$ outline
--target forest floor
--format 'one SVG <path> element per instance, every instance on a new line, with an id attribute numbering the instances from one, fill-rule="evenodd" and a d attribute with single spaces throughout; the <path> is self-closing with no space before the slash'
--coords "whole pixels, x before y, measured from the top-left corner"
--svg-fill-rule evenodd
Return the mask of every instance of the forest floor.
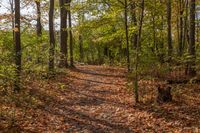
<path id="1" fill-rule="evenodd" d="M 26 80 L 24 81 L 25 87 L 23 93 L 17 94 L 11 98 L 11 94 L 4 95 L 1 91 L 0 114 L 0 132 L 7 132 L 11 133 L 17 132 L 44 133 L 65 133 L 112 133 L 159 132 L 200 132 L 200 85 L 196 84 L 190 85 L 176 85 L 173 89 L 173 102 L 166 104 L 159 105 L 154 102 L 155 100 L 156 92 L 155 81 L 150 81 L 146 80 L 140 82 L 140 103 L 135 104 L 131 88 L 132 84 L 127 82 L 126 73 L 124 69 L 105 66 L 93 66 L 88 65 L 84 66 L 79 66 L 75 69 L 69 70 L 64 70 L 56 75 L 55 79 L 44 79 L 31 76 Z"/>

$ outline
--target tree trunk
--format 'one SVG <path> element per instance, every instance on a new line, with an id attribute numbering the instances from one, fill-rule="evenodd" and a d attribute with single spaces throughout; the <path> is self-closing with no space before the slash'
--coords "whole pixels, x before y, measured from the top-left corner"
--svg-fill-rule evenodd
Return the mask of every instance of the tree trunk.
<path id="1" fill-rule="evenodd" d="M 125 10 L 124 14 L 125 20 L 125 27 L 126 41 L 126 49 L 127 63 L 127 68 L 129 72 L 130 70 L 130 62 L 129 49 L 129 39 L 128 26 L 128 18 L 127 9 L 128 11 L 127 7 L 128 9 L 127 4 L 127 0 L 125 0 Z"/>
<path id="2" fill-rule="evenodd" d="M 167 26 L 168 33 L 167 31 L 168 34 L 168 38 L 167 36 L 168 40 L 167 38 L 168 42 L 168 50 L 169 62 L 171 60 L 172 52 L 173 49 L 172 44 L 172 40 L 171 25 L 171 0 L 167 0 L 167 22 L 168 28 Z"/>
<path id="3" fill-rule="evenodd" d="M 136 12 L 136 4 L 134 0 L 133 0 L 131 6 L 131 20 L 134 27 L 137 27 L 137 23 Z M 131 42 L 132 42 L 134 48 L 138 47 L 136 46 L 137 44 L 137 32 L 134 32 L 131 38 Z"/>
<path id="4" fill-rule="evenodd" d="M 49 56 L 49 74 L 52 75 L 54 71 L 54 56 L 55 42 L 54 27 L 54 0 L 50 0 L 50 4 L 49 17 L 49 33 L 50 41 Z"/>
<path id="5" fill-rule="evenodd" d="M 136 50 L 135 63 L 136 61 L 135 66 L 135 76 L 134 87 L 135 101 L 136 103 L 139 102 L 139 98 L 138 87 L 138 79 L 139 81 L 138 76 L 138 72 L 139 58 L 139 54 L 141 46 L 141 40 L 142 28 L 143 24 L 144 12 L 144 2 L 146 1 L 142 0 L 141 1 L 141 13 L 140 18 L 141 16 L 139 23 L 139 29 L 138 34 L 137 45 Z"/>
<path id="6" fill-rule="evenodd" d="M 60 6 L 60 19 L 61 17 L 60 22 L 60 51 L 61 53 L 59 66 L 62 67 L 68 67 L 68 57 L 67 42 L 68 38 L 67 40 L 68 35 L 67 28 L 67 10 L 65 6 L 66 3 L 67 5 L 66 0 L 59 0 Z"/>
<path id="7" fill-rule="evenodd" d="M 183 7 L 184 4 L 182 0 L 180 1 L 179 2 L 179 38 L 178 51 L 178 55 L 181 56 L 182 56 L 183 52 L 183 45 L 184 35 L 183 32 L 184 34 L 183 30 L 184 32 L 183 27 L 183 23 L 184 25 L 183 20 L 184 6 Z"/>
<path id="8" fill-rule="evenodd" d="M 184 27 L 183 40 L 183 51 L 188 43 L 188 0 L 185 1 L 185 7 L 184 5 L 185 9 L 184 23 Z"/>
<path id="9" fill-rule="evenodd" d="M 83 62 L 84 60 L 83 47 L 83 38 L 81 32 L 79 34 L 79 50 L 80 62 Z"/>
<path id="10" fill-rule="evenodd" d="M 14 27 L 15 29 L 15 25 L 14 18 L 15 20 L 14 15 L 14 0 L 9 0 L 10 7 L 11 11 L 11 19 L 12 23 L 13 37 L 13 43 L 15 39 L 14 36 L 15 34 Z"/>
<path id="11" fill-rule="evenodd" d="M 15 26 L 14 30 L 15 46 L 15 57 L 16 73 L 16 77 L 14 87 L 14 91 L 20 91 L 20 82 L 21 66 L 21 44 L 20 29 L 20 0 L 15 0 Z"/>
<path id="12" fill-rule="evenodd" d="M 189 40 L 190 38 L 189 43 L 189 55 L 191 56 L 191 60 L 188 65 L 188 73 L 190 76 L 194 76 L 196 75 L 195 62 L 196 55 L 195 54 L 195 7 L 196 9 L 195 4 L 195 0 L 191 0 L 190 5 L 190 36 Z"/>
<path id="13" fill-rule="evenodd" d="M 84 57 L 83 44 L 83 33 L 81 28 L 79 31 L 79 57 L 80 55 L 79 59 L 80 57 L 80 62 L 84 62 Z M 82 12 L 80 12 L 78 16 L 79 20 L 79 25 L 82 25 L 80 24 L 84 22 L 84 13 Z"/>
<path id="14" fill-rule="evenodd" d="M 40 1 L 35 1 L 37 9 L 37 23 L 36 27 L 37 31 L 37 36 L 40 37 L 41 37 L 42 33 L 42 29 L 41 20 L 41 5 Z"/>
<path id="15" fill-rule="evenodd" d="M 69 2 L 69 6 L 68 4 L 69 8 L 68 13 L 69 22 L 68 20 L 69 24 L 69 34 L 70 48 L 70 66 L 73 67 L 74 67 L 73 53 L 73 41 L 72 28 L 71 15 L 71 8 L 70 10 L 71 4 L 71 0 Z"/>

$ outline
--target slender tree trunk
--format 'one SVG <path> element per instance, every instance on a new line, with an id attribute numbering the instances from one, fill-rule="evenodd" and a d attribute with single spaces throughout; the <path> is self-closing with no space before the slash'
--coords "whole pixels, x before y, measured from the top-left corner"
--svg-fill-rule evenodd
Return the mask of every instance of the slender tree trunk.
<path id="1" fill-rule="evenodd" d="M 84 57 L 83 44 L 83 32 L 81 28 L 79 31 L 79 51 L 80 61 L 83 62 L 84 61 Z M 83 24 L 84 20 L 84 14 L 82 11 L 81 14 L 80 12 L 78 16 L 79 20 L 79 24 L 80 26 L 82 22 Z"/>
<path id="2" fill-rule="evenodd" d="M 184 4 L 183 0 L 182 0 L 180 1 L 179 2 L 179 40 L 178 51 L 178 55 L 181 56 L 182 56 L 183 52 L 183 47 L 184 33 L 183 35 L 184 31 L 183 27 L 184 29 L 183 24 L 184 24 L 183 21 L 184 23 L 183 18 L 184 8 Z"/>
<path id="3" fill-rule="evenodd" d="M 130 70 L 130 62 L 129 49 L 129 37 L 128 33 L 129 35 L 128 30 L 128 18 L 127 9 L 128 11 L 127 6 L 127 0 L 125 0 L 125 10 L 124 14 L 125 20 L 125 27 L 126 41 L 126 49 L 127 63 L 127 68 L 129 72 Z"/>
<path id="4" fill-rule="evenodd" d="M 136 54 L 135 61 L 135 75 L 134 88 L 135 98 L 135 102 L 138 103 L 139 101 L 138 86 L 138 79 L 139 81 L 138 76 L 138 72 L 139 58 L 139 54 L 141 47 L 141 40 L 142 28 L 143 24 L 144 12 L 144 5 L 145 1 L 143 0 L 141 0 L 141 13 L 140 18 L 141 16 L 139 23 L 138 39 L 137 40 Z"/>
<path id="5" fill-rule="evenodd" d="M 168 38 L 167 36 L 168 40 L 167 38 L 168 42 L 168 50 L 169 62 L 171 59 L 173 49 L 172 44 L 172 40 L 171 25 L 171 0 L 167 0 L 167 22 L 168 28 L 167 26 L 168 33 L 167 31 L 168 34 Z"/>
<path id="6" fill-rule="evenodd" d="M 42 33 L 42 29 L 41 18 L 41 4 L 40 0 L 36 0 L 38 1 L 35 1 L 37 9 L 37 23 L 36 27 L 37 31 L 37 36 L 40 37 L 41 37 Z"/>
<path id="7" fill-rule="evenodd" d="M 183 51 L 185 49 L 186 45 L 187 43 L 188 45 L 188 38 L 187 40 L 188 36 L 188 0 L 186 0 L 184 4 L 185 4 L 184 8 L 185 7 L 184 11 L 185 9 L 184 23 L 184 27 L 183 40 Z"/>
<path id="8" fill-rule="evenodd" d="M 194 54 L 196 54 L 195 51 L 195 10 L 196 6 L 195 4 L 195 0 L 191 0 L 190 3 L 190 34 L 189 49 L 189 53 L 191 57 L 191 60 L 188 65 L 188 73 L 190 76 L 194 76 L 196 75 L 195 62 L 196 55 Z"/>
<path id="9" fill-rule="evenodd" d="M 68 54 L 67 43 L 68 41 L 67 37 L 68 39 L 67 23 L 67 9 L 65 8 L 68 8 L 64 6 L 67 6 L 64 4 L 67 4 L 66 0 L 59 0 L 60 6 L 60 19 L 61 17 L 60 22 L 60 53 L 61 53 L 59 66 L 62 67 L 68 67 Z"/>
<path id="10" fill-rule="evenodd" d="M 152 23 L 153 27 L 152 25 L 153 29 L 153 52 L 155 48 L 157 51 L 157 47 L 156 34 L 156 29 L 155 20 L 155 16 L 154 15 L 156 14 L 153 14 L 152 17 Z"/>
<path id="11" fill-rule="evenodd" d="M 177 39 L 177 43 L 178 47 L 177 49 L 178 55 L 180 53 L 179 48 L 180 50 L 180 24 L 179 13 L 179 9 L 180 11 L 178 4 L 179 4 L 178 0 L 176 4 L 178 6 L 176 7 L 178 11 L 177 10 L 176 19 L 176 25 Z"/>
<path id="12" fill-rule="evenodd" d="M 157 41 L 156 32 L 157 34 L 156 29 L 157 29 L 156 24 L 156 15 L 154 10 L 151 15 L 152 15 L 152 21 L 153 35 L 153 46 L 152 50 L 153 52 L 156 51 L 156 55 L 159 55 L 158 45 Z M 155 0 L 154 2 L 154 9 L 157 5 L 155 4 L 157 4 Z"/>
<path id="13" fill-rule="evenodd" d="M 137 23 L 136 12 L 136 4 L 134 0 L 132 0 L 131 7 L 131 20 L 134 27 L 137 27 Z M 137 32 L 134 32 L 132 36 L 131 37 L 131 41 L 132 43 L 134 48 L 138 47 L 137 46 Z"/>
<path id="14" fill-rule="evenodd" d="M 138 38 L 137 41 L 138 39 L 137 44 L 137 46 L 140 50 L 141 46 L 141 36 L 143 23 L 144 13 L 144 0 L 142 0 L 141 5 L 141 12 L 139 24 Z"/>
<path id="15" fill-rule="evenodd" d="M 199 29 L 200 25 L 200 21 L 199 18 L 197 22 L 196 20 L 196 39 L 198 43 L 199 41 L 199 36 L 200 38 Z M 199 17 L 197 11 L 196 14 L 196 18 L 198 18 Z"/>
<path id="16" fill-rule="evenodd" d="M 83 62 L 84 60 L 83 47 L 83 38 L 81 32 L 79 34 L 79 51 L 80 61 Z"/>
<path id="17" fill-rule="evenodd" d="M 71 0 L 70 0 L 69 4 L 69 8 L 68 12 L 69 22 L 68 20 L 69 24 L 69 34 L 70 48 L 70 66 L 73 67 L 74 67 L 73 53 L 73 39 L 72 28 L 71 15 Z"/>
<path id="18" fill-rule="evenodd" d="M 21 43 L 20 28 L 20 0 L 15 0 L 15 26 L 14 30 L 15 46 L 15 57 L 16 73 L 16 77 L 14 87 L 14 91 L 20 91 L 20 82 L 21 66 Z"/>
<path id="19" fill-rule="evenodd" d="M 54 0 L 50 0 L 50 4 L 49 17 L 49 35 L 50 41 L 49 56 L 49 74 L 52 75 L 54 71 L 54 58 L 55 50 L 54 52 L 55 46 L 55 42 L 54 27 Z"/>
<path id="20" fill-rule="evenodd" d="M 13 37 L 13 43 L 15 39 L 14 38 L 15 33 L 14 30 L 15 25 L 14 18 L 14 0 L 9 0 L 9 2 L 11 10 L 11 19 L 12 23 Z"/>

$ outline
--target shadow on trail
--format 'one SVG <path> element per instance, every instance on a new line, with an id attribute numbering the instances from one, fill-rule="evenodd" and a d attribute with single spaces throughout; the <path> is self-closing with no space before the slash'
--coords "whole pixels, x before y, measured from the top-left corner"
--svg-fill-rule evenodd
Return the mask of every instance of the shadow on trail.
<path id="1" fill-rule="evenodd" d="M 68 132 L 73 132 L 85 130 L 90 130 L 88 131 L 100 133 L 107 131 L 115 131 L 119 132 L 128 133 L 132 132 L 129 128 L 129 127 L 116 121 L 111 121 L 110 122 L 108 118 L 101 119 L 103 118 L 98 118 L 91 114 L 87 114 L 83 112 L 75 110 L 76 109 L 71 108 L 71 106 L 76 105 L 82 106 L 83 105 L 92 106 L 96 105 L 97 106 L 100 104 L 104 103 L 105 100 L 101 99 L 102 100 L 97 100 L 97 98 L 91 97 L 84 97 L 73 99 L 61 100 L 56 97 L 57 96 L 52 96 L 46 93 L 39 90 L 33 92 L 32 94 L 33 96 L 38 99 L 42 101 L 44 104 L 37 107 L 37 109 L 41 110 L 42 111 L 55 116 L 64 118 L 64 121 L 61 123 L 70 125 L 70 128 L 65 131 Z M 96 104 L 93 103 L 95 102 Z"/>
<path id="2" fill-rule="evenodd" d="M 148 112 L 153 115 L 154 118 L 159 119 L 164 119 L 168 122 L 174 122 L 172 123 L 180 122 L 182 126 L 182 128 L 189 127 L 196 127 L 200 128 L 200 112 L 200 107 L 187 105 L 182 105 L 179 103 L 173 102 L 168 105 L 163 104 L 165 105 L 154 106 L 145 104 L 141 104 L 134 107 L 140 110 L 140 111 L 144 111 Z M 198 115 L 199 117 L 197 117 Z"/>
<path id="3" fill-rule="evenodd" d="M 97 91 L 93 91 L 89 89 L 86 88 L 89 88 L 89 85 L 87 85 L 81 89 L 89 91 L 92 93 L 90 94 L 86 92 L 84 92 L 77 90 L 72 89 L 74 88 L 69 89 L 70 91 L 71 92 L 76 93 L 77 97 L 78 95 L 81 96 L 79 95 L 86 97 L 86 100 L 85 98 L 83 99 L 87 101 L 88 99 L 90 102 L 90 99 L 93 99 L 94 102 L 109 104 L 111 106 L 115 106 L 124 108 L 128 109 L 129 107 L 129 109 L 133 107 L 133 105 L 124 103 L 122 103 L 116 100 L 116 101 L 109 99 L 102 98 L 98 96 L 94 95 L 96 94 L 100 94 L 105 95 L 105 93 L 102 89 L 102 92 L 101 90 Z M 118 93 L 116 92 L 112 92 L 110 91 L 109 95 L 115 95 Z M 92 104 L 94 104 L 93 102 Z"/>
<path id="4" fill-rule="evenodd" d="M 71 78 L 79 80 L 86 81 L 99 84 L 111 85 L 115 85 L 122 86 L 125 84 L 114 83 L 109 82 L 111 83 L 108 82 L 103 82 L 95 80 L 88 79 L 76 77 L 77 76 L 70 76 L 70 78 Z"/>
<path id="5" fill-rule="evenodd" d="M 117 78 L 124 78 L 125 76 L 126 75 L 121 75 L 111 74 L 107 74 L 98 72 L 98 74 L 94 69 L 93 71 L 89 70 L 85 70 L 78 68 L 74 69 L 73 70 L 81 73 L 93 75 L 100 76 L 110 77 Z"/>

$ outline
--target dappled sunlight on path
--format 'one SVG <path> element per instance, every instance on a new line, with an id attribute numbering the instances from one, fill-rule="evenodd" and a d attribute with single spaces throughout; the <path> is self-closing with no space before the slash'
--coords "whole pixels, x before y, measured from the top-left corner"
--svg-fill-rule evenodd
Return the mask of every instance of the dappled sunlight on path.
<path id="1" fill-rule="evenodd" d="M 33 106 L 26 108 L 26 113 L 24 117 L 20 117 L 22 114 L 21 109 L 24 105 L 19 104 L 19 117 L 16 118 L 17 122 L 17 125 L 20 125 L 20 130 L 24 130 L 26 132 L 52 132 L 50 133 L 59 132 L 57 133 L 68 132 L 72 133 L 76 132 L 91 133 L 102 133 L 106 132 L 121 133 L 144 132 L 160 132 L 181 131 L 185 127 L 199 127 L 199 107 L 193 106 L 188 107 L 172 103 L 160 106 L 152 104 L 134 104 L 133 95 L 126 88 L 127 82 L 125 76 L 126 71 L 123 69 L 101 66 L 77 66 L 77 69 L 69 70 L 62 74 L 57 75 L 55 79 L 40 81 L 33 80 L 33 81 L 29 83 L 30 88 L 29 93 L 37 103 Z"/>

